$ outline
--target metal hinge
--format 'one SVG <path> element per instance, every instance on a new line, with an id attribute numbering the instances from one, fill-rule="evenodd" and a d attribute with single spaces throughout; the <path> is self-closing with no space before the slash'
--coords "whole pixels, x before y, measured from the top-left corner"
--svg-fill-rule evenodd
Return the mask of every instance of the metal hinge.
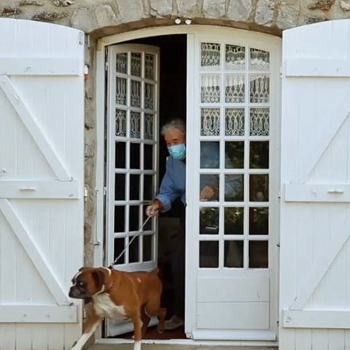
<path id="1" fill-rule="evenodd" d="M 108 71 L 108 61 L 106 61 L 105 64 L 105 71 Z"/>
<path id="2" fill-rule="evenodd" d="M 280 68 L 279 76 L 281 80 L 283 76 L 283 70 L 284 69 Z"/>
<path id="3" fill-rule="evenodd" d="M 107 187 L 104 187 L 103 192 L 104 196 L 106 196 L 107 192 Z"/>

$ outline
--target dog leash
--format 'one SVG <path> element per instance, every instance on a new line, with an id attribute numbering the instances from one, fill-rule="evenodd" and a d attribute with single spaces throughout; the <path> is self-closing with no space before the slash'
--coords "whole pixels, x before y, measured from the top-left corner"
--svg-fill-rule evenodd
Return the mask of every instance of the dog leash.
<path id="1" fill-rule="evenodd" d="M 114 261 L 113 263 L 108 266 L 109 269 L 113 269 L 113 265 L 115 265 L 119 259 L 120 259 L 131 244 L 134 240 L 137 236 L 138 237 L 141 232 L 141 231 L 151 217 L 149 216 L 148 216 L 141 226 L 138 231 L 132 238 L 121 253 L 120 253 Z"/>

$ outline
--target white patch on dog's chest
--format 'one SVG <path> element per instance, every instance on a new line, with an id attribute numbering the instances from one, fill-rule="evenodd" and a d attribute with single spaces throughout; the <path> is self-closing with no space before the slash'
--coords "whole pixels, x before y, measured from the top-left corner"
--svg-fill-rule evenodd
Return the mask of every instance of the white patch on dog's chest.
<path id="1" fill-rule="evenodd" d="M 113 320 L 117 321 L 121 321 L 126 319 L 125 313 L 124 306 L 119 306 L 114 303 L 110 298 L 110 296 L 104 293 L 101 293 L 93 297 L 95 310 L 98 315 L 102 317 L 106 317 Z"/>

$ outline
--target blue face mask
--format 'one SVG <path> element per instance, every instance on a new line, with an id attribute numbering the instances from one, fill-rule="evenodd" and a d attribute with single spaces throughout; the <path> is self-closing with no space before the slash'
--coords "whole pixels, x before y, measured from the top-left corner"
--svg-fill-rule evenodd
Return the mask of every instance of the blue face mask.
<path id="1" fill-rule="evenodd" d="M 185 159 L 186 155 L 186 149 L 185 144 L 179 144 L 177 145 L 169 146 L 168 149 L 168 151 L 171 157 L 175 159 L 181 160 Z"/>

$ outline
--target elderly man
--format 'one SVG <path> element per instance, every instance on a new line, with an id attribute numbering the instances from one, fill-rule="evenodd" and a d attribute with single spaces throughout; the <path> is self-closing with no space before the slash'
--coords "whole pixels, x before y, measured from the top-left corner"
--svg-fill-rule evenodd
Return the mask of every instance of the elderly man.
<path id="1" fill-rule="evenodd" d="M 161 212 L 165 212 L 171 209 L 171 205 L 176 199 L 180 198 L 185 208 L 186 202 L 185 194 L 186 184 L 186 134 L 185 125 L 182 120 L 176 119 L 163 126 L 161 133 L 165 140 L 169 154 L 166 165 L 166 172 L 163 178 L 160 188 L 159 193 L 155 199 L 146 209 L 146 214 L 151 217 L 158 215 Z M 172 330 L 182 326 L 184 323 L 184 287 L 185 265 L 185 211 L 184 209 L 180 219 L 180 229 L 176 237 L 173 245 L 172 264 L 172 270 L 174 279 L 175 291 L 175 315 L 165 323 L 165 329 Z M 211 187 L 207 186 L 202 189 L 200 194 L 201 200 L 207 200 L 214 196 L 215 192 Z"/>

